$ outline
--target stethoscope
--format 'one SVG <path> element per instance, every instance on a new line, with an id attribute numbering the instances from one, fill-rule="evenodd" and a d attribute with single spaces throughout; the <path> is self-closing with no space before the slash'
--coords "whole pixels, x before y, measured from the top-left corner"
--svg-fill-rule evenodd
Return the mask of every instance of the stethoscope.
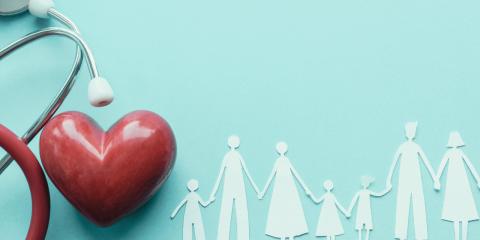
<path id="1" fill-rule="evenodd" d="M 75 58 L 73 66 L 62 88 L 48 106 L 21 138 L 18 137 L 4 126 L 0 124 L 0 146 L 9 154 L 0 159 L 0 174 L 7 168 L 14 159 L 19 165 L 26 177 L 28 182 L 32 198 L 32 215 L 29 228 L 26 239 L 45 239 L 49 221 L 50 209 L 50 200 L 48 187 L 45 176 L 36 158 L 27 145 L 40 131 L 44 126 L 53 116 L 63 102 L 73 86 L 85 55 L 91 78 L 88 88 L 88 98 L 92 106 L 101 107 L 110 104 L 113 100 L 113 92 L 108 82 L 100 76 L 91 50 L 80 35 L 80 32 L 74 22 L 54 8 L 54 4 L 52 0 L 0 0 L 0 16 L 14 15 L 22 13 L 28 10 L 32 15 L 42 18 L 51 18 L 55 19 L 70 29 L 54 27 L 44 29 L 28 34 L 12 43 L 0 50 L 0 60 L 1 60 L 16 50 L 38 39 L 48 36 L 56 35 L 68 38 L 76 42 L 77 46 Z"/>

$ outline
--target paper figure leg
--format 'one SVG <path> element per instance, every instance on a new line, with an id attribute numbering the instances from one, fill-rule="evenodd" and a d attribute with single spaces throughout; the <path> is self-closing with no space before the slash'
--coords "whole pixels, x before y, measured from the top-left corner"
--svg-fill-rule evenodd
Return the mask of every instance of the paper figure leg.
<path id="1" fill-rule="evenodd" d="M 427 239 L 428 232 L 427 231 L 427 226 L 426 211 L 424 197 L 422 190 L 423 189 L 416 189 L 418 190 L 413 192 L 412 199 L 414 222 L 416 239 Z"/>
<path id="2" fill-rule="evenodd" d="M 369 240 L 370 230 L 367 229 L 366 232 L 366 236 L 365 240 Z"/>
<path id="3" fill-rule="evenodd" d="M 202 221 L 200 221 L 194 224 L 195 235 L 196 239 L 197 240 L 205 240 L 205 236 L 204 227 Z"/>
<path id="4" fill-rule="evenodd" d="M 454 239 L 456 240 L 460 240 L 459 223 L 460 222 L 456 221 L 454 223 Z"/>
<path id="5" fill-rule="evenodd" d="M 397 197 L 396 219 L 395 234 L 395 238 L 400 239 L 406 239 L 407 237 L 408 225 L 410 208 L 411 194 L 410 192 L 403 191 L 399 191 Z"/>
<path id="6" fill-rule="evenodd" d="M 463 221 L 462 224 L 462 232 L 463 240 L 467 240 L 468 230 L 468 221 Z"/>
<path id="7" fill-rule="evenodd" d="M 362 240 L 362 231 L 360 228 L 358 231 L 358 240 Z"/>
<path id="8" fill-rule="evenodd" d="M 192 223 L 184 223 L 183 228 L 183 240 L 193 240 L 192 235 Z"/>
<path id="9" fill-rule="evenodd" d="M 232 196 L 232 198 L 225 198 L 222 200 L 222 204 L 221 208 L 220 215 L 218 230 L 218 235 L 217 239 L 220 240 L 229 240 L 230 228 L 231 218 L 233 203 L 234 200 Z"/>
<path id="10" fill-rule="evenodd" d="M 248 240 L 249 238 L 249 228 L 248 213 L 246 197 L 240 197 L 235 200 L 235 207 L 236 211 L 235 211 L 237 219 L 237 239 Z"/>

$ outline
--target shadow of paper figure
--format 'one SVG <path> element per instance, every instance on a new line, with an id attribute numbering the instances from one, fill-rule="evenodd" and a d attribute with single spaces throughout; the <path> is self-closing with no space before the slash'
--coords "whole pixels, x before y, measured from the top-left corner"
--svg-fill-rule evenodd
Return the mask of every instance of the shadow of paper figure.
<path id="1" fill-rule="evenodd" d="M 369 240 L 370 233 L 373 229 L 372 211 L 371 202 L 371 197 L 381 197 L 385 195 L 388 191 L 378 192 L 374 192 L 369 189 L 370 185 L 374 182 L 374 178 L 367 176 L 363 176 L 361 180 L 362 186 L 363 188 L 359 191 L 356 194 L 353 198 L 349 207 L 348 211 L 350 214 L 355 206 L 357 206 L 356 219 L 355 229 L 358 231 L 358 239 L 362 240 L 362 231 L 365 230 L 365 240 Z"/>
<path id="2" fill-rule="evenodd" d="M 222 202 L 220 213 L 217 240 L 229 240 L 230 236 L 230 229 L 233 207 L 235 207 L 235 211 L 237 228 L 237 239 L 245 240 L 249 240 L 249 225 L 247 203 L 244 180 L 244 172 L 253 187 L 257 195 L 259 191 L 250 174 L 241 155 L 238 151 L 240 144 L 240 140 L 238 136 L 230 136 L 228 139 L 228 145 L 230 149 L 224 157 L 216 183 L 210 197 L 210 201 L 213 201 L 221 183 L 222 179 L 224 180 Z"/>
<path id="3" fill-rule="evenodd" d="M 187 188 L 189 192 L 185 198 L 183 199 L 171 215 L 171 219 L 175 218 L 180 209 L 184 206 L 186 206 L 184 217 L 183 230 L 183 240 L 193 240 L 192 231 L 196 232 L 195 233 L 195 240 L 206 240 L 205 235 L 203 222 L 201 213 L 200 206 L 207 207 L 212 201 L 207 202 L 203 201 L 201 197 L 196 193 L 199 187 L 198 181 L 193 179 L 187 183 Z"/>
<path id="4" fill-rule="evenodd" d="M 344 234 L 343 226 L 338 213 L 338 210 L 340 210 L 342 214 L 349 218 L 350 214 L 337 200 L 333 193 L 334 183 L 330 180 L 326 180 L 323 185 L 326 193 L 318 199 L 316 197 L 312 196 L 313 201 L 317 204 L 323 203 L 320 212 L 320 214 L 316 231 L 316 237 L 324 237 L 328 240 L 335 240 L 336 237 Z"/>
<path id="5" fill-rule="evenodd" d="M 428 238 L 426 212 L 421 172 L 420 169 L 420 163 L 423 162 L 436 186 L 438 181 L 430 163 L 422 149 L 418 144 L 414 142 L 416 136 L 417 122 L 406 123 L 405 130 L 407 141 L 400 146 L 396 153 L 387 178 L 387 191 L 392 191 L 392 178 L 398 162 L 399 168 L 399 176 L 397 198 L 396 217 L 395 234 L 395 238 L 402 240 L 406 240 L 407 238 L 410 207 L 412 204 L 415 234 L 415 239 L 423 240 Z"/>
<path id="6" fill-rule="evenodd" d="M 480 187 L 480 178 L 477 171 L 470 160 L 460 148 L 466 146 L 458 132 L 451 132 L 447 147 L 449 148 L 443 158 L 437 173 L 437 178 L 440 179 L 448 163 L 448 170 L 446 180 L 445 194 L 442 215 L 443 220 L 454 222 L 454 230 L 455 240 L 460 240 L 460 222 L 462 225 L 462 239 L 467 240 L 468 230 L 468 222 L 480 219 L 479 218 L 476 205 L 473 196 L 465 167 L 466 166 L 473 176 L 479 187 Z M 440 191 L 440 182 L 435 187 Z"/>
<path id="7" fill-rule="evenodd" d="M 274 237 L 279 238 L 283 240 L 288 239 L 292 240 L 296 237 L 308 233 L 308 229 L 303 208 L 299 196 L 296 186 L 296 182 L 297 180 L 307 195 L 311 195 L 311 192 L 305 184 L 289 160 L 285 155 L 288 150 L 287 144 L 283 142 L 277 143 L 276 150 L 280 156 L 276 161 L 262 193 L 259 196 L 259 200 L 263 198 L 273 180 L 274 184 L 268 215 L 265 234 Z"/>

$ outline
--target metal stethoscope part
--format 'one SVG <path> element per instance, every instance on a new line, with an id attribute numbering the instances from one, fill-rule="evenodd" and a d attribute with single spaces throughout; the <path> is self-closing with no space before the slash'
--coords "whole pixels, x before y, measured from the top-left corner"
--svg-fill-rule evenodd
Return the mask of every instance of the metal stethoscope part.
<path id="1" fill-rule="evenodd" d="M 95 61 L 91 50 L 86 43 L 80 36 L 79 28 L 67 17 L 55 9 L 52 2 L 46 1 L 49 5 L 45 5 L 45 1 L 33 0 L 31 0 L 29 7 L 31 12 L 40 17 L 46 17 L 51 16 L 72 30 L 54 27 L 48 28 L 31 33 L 12 43 L 0 50 L 0 60 L 16 50 L 32 42 L 41 38 L 54 35 L 66 37 L 76 42 L 77 46 L 75 58 L 73 66 L 64 84 L 59 92 L 48 106 L 21 138 L 27 144 L 37 135 L 44 126 L 53 116 L 59 108 L 69 93 L 74 84 L 82 63 L 84 53 L 92 79 L 89 84 L 88 93 L 89 100 L 92 105 L 99 107 L 107 105 L 113 101 L 113 92 L 107 81 L 99 76 Z M 0 175 L 10 164 L 13 160 L 8 154 L 0 160 Z M 21 12 L 22 9 L 21 4 L 17 4 L 17 9 L 11 8 L 11 12 L 4 12 L 0 5 L 0 15 L 6 15 Z M 32 6 L 32 2 L 37 5 Z"/>

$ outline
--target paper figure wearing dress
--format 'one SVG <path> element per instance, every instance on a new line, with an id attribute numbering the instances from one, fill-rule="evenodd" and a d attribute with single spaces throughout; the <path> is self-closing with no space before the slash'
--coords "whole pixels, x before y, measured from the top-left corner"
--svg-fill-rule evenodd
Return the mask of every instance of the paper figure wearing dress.
<path id="1" fill-rule="evenodd" d="M 431 165 L 421 147 L 415 141 L 417 123 L 407 123 L 405 129 L 407 141 L 399 147 L 395 155 L 387 180 L 387 189 L 389 192 L 392 188 L 392 177 L 397 164 L 399 165 L 399 175 L 397 199 L 396 217 L 395 234 L 395 238 L 402 240 L 406 240 L 408 231 L 409 214 L 411 206 L 413 211 L 413 220 L 415 232 L 415 239 L 420 240 L 424 240 L 428 238 L 427 224 L 425 204 L 420 164 L 423 162 L 434 182 L 438 181 Z"/>
<path id="2" fill-rule="evenodd" d="M 480 186 L 480 178 L 475 168 L 469 159 L 460 148 L 465 145 L 459 133 L 457 132 L 451 132 L 448 147 L 449 147 L 442 160 L 438 171 L 437 176 L 440 179 L 446 167 L 447 167 L 447 171 L 444 202 L 443 206 L 442 215 L 443 220 L 454 222 L 454 232 L 456 240 L 460 240 L 460 223 L 462 224 L 463 240 L 467 240 L 468 226 L 468 222 L 471 221 L 478 220 L 479 218 L 474 198 L 472 193 L 468 175 L 465 166 L 471 172 L 477 183 L 477 186 Z M 435 187 L 440 190 L 440 183 Z"/>
<path id="3" fill-rule="evenodd" d="M 358 239 L 362 240 L 362 232 L 364 229 L 366 233 L 365 240 L 369 240 L 370 231 L 374 230 L 373 229 L 372 213 L 371 202 L 371 197 L 378 197 L 385 196 L 386 192 L 379 193 L 372 191 L 368 189 L 371 184 L 374 180 L 372 177 L 364 176 L 362 179 L 362 185 L 363 189 L 356 193 L 349 207 L 348 211 L 350 214 L 357 203 L 356 223 L 355 228 L 358 232 Z"/>
<path id="4" fill-rule="evenodd" d="M 285 155 L 288 149 L 287 144 L 281 142 L 277 144 L 277 151 L 280 155 L 275 164 L 265 187 L 259 198 L 262 199 L 274 179 L 274 184 L 272 196 L 269 209 L 265 234 L 276 238 L 293 240 L 296 237 L 308 233 L 308 229 L 303 208 L 299 196 L 296 186 L 296 180 L 298 181 L 307 195 L 310 195 L 311 193 L 289 160 Z"/>
<path id="5" fill-rule="evenodd" d="M 316 237 L 324 237 L 328 240 L 335 240 L 336 236 L 343 235 L 344 231 L 342 223 L 338 214 L 338 209 L 348 218 L 350 217 L 350 213 L 338 202 L 335 196 L 332 192 L 334 186 L 332 181 L 328 180 L 324 182 L 324 186 L 326 193 L 319 199 L 314 198 L 315 203 L 319 204 L 323 202 L 321 209 L 318 223 L 316 233 Z"/>
<path id="6" fill-rule="evenodd" d="M 179 210 L 186 204 L 186 208 L 184 216 L 183 231 L 183 240 L 192 240 L 192 227 L 195 234 L 196 240 L 206 240 L 205 235 L 203 222 L 200 210 L 200 205 L 206 207 L 212 202 L 205 202 L 196 192 L 198 189 L 198 180 L 190 180 L 187 185 L 187 187 L 190 192 L 182 202 L 176 208 L 171 215 L 172 220 L 176 216 Z"/>
<path id="7" fill-rule="evenodd" d="M 219 187 L 222 178 L 224 179 L 222 203 L 220 213 L 217 240 L 230 240 L 230 228 L 233 208 L 235 207 L 237 239 L 245 240 L 249 240 L 249 225 L 247 203 L 244 180 L 243 174 L 245 173 L 254 189 L 257 195 L 259 192 L 257 186 L 253 181 L 242 157 L 237 150 L 240 144 L 240 139 L 236 136 L 231 136 L 228 140 L 230 151 L 225 155 L 219 175 L 210 198 L 211 202 L 214 199 Z"/>

